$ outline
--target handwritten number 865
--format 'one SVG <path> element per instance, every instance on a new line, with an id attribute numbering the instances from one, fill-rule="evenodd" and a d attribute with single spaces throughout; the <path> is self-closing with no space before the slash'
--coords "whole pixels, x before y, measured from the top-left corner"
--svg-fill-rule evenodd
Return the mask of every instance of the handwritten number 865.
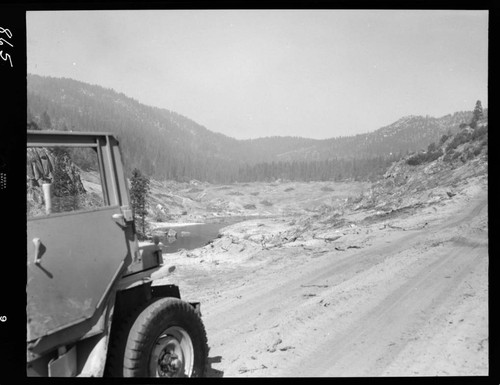
<path id="1" fill-rule="evenodd" d="M 11 57 L 9 54 L 5 53 L 5 57 L 2 50 L 0 50 L 0 58 L 4 60 L 5 61 L 9 60 L 11 68 L 12 66 L 13 68 Z M 5 33 L 10 40 L 12 37 L 12 33 L 9 29 L 5 29 L 1 27 L 0 28 L 0 34 L 1 34 Z M 3 41 L 4 42 L 12 47 L 12 44 L 11 44 L 4 39 L 0 39 L 0 45 L 3 45 Z"/>

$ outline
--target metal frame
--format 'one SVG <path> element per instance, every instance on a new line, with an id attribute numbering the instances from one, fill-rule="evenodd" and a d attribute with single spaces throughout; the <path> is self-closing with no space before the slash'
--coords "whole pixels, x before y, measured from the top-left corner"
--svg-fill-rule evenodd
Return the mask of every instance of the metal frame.
<path id="1" fill-rule="evenodd" d="M 104 202 L 106 206 L 127 206 L 130 204 L 128 196 L 128 186 L 126 180 L 123 176 L 123 170 L 121 153 L 118 145 L 118 141 L 114 134 L 107 132 L 77 132 L 55 131 L 39 131 L 27 130 L 27 147 L 82 147 L 95 148 L 97 153 L 101 183 L 103 194 Z"/>

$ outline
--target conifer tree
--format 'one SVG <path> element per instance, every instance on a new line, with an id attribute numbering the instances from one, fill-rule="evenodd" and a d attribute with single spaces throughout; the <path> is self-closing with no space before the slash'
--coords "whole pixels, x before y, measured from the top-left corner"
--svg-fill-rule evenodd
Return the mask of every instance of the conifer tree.
<path id="1" fill-rule="evenodd" d="M 48 111 L 44 111 L 41 118 L 41 123 L 42 129 L 47 130 L 48 130 L 52 129 L 52 125 L 50 117 L 47 112 Z"/>
<path id="2" fill-rule="evenodd" d="M 146 225 L 145 218 L 148 212 L 146 205 L 147 200 L 150 190 L 150 183 L 149 178 L 143 175 L 139 169 L 135 168 L 132 172 L 130 195 L 131 197 L 131 203 L 134 215 L 134 219 L 135 223 L 139 225 L 138 233 L 140 237 L 145 237 Z"/>
<path id="3" fill-rule="evenodd" d="M 475 128 L 477 124 L 478 121 L 483 118 L 483 111 L 482 107 L 481 102 L 479 99 L 476 103 L 473 113 L 472 119 L 471 122 L 471 127 Z"/>

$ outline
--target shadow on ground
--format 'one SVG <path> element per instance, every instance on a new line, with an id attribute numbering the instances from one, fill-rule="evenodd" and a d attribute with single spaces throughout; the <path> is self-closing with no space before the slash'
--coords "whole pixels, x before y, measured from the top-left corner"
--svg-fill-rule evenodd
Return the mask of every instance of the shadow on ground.
<path id="1" fill-rule="evenodd" d="M 222 378 L 224 373 L 223 371 L 212 368 L 212 364 L 215 363 L 220 363 L 223 357 L 219 356 L 214 356 L 216 357 L 208 357 L 208 359 L 205 377 L 210 378 Z"/>

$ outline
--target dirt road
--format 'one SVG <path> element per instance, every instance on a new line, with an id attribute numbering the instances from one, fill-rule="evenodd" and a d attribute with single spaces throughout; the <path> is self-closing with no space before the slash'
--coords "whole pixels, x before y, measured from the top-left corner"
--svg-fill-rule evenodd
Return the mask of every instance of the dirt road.
<path id="1" fill-rule="evenodd" d="M 488 369 L 488 254 L 487 195 L 485 191 L 462 197 L 443 207 L 428 207 L 417 215 L 408 216 L 390 224 L 380 222 L 358 229 L 360 249 L 356 246 L 340 248 L 333 242 L 325 242 L 321 248 L 283 247 L 260 251 L 239 267 L 222 265 L 179 267 L 177 277 L 183 288 L 184 298 L 200 299 L 210 347 L 210 376 L 260 376 L 383 376 L 488 375 Z"/>

